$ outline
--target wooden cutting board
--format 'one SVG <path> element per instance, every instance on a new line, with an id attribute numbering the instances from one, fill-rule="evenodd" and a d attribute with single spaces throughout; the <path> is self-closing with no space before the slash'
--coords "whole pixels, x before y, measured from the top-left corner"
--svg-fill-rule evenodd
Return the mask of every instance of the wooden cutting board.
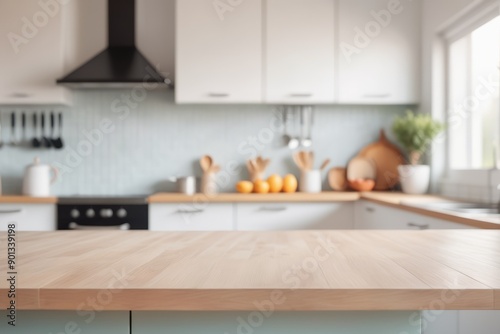
<path id="1" fill-rule="evenodd" d="M 386 137 L 384 130 L 381 130 L 379 141 L 371 144 L 362 149 L 358 155 L 360 157 L 371 159 L 375 164 L 377 172 L 376 184 L 374 190 L 383 191 L 392 189 L 399 183 L 398 166 L 405 163 L 405 159 L 404 156 L 397 146 L 391 143 Z"/>

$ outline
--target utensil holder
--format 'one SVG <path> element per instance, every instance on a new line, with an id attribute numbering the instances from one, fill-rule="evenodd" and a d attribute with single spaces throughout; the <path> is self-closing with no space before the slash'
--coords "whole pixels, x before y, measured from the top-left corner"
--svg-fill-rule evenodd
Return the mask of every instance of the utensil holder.
<path id="1" fill-rule="evenodd" d="M 299 188 L 300 192 L 309 193 L 320 193 L 322 190 L 322 176 L 320 170 L 310 170 L 308 171 L 302 171 L 300 177 L 299 184 Z"/>

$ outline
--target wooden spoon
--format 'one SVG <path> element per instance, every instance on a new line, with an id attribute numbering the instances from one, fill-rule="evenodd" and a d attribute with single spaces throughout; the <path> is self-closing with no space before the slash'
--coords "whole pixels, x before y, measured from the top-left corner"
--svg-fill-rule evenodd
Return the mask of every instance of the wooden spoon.
<path id="1" fill-rule="evenodd" d="M 300 152 L 297 152 L 293 154 L 293 159 L 295 163 L 301 171 L 305 171 L 306 169 L 303 163 Z"/>
<path id="2" fill-rule="evenodd" d="M 201 167 L 204 172 L 209 172 L 213 164 L 213 160 L 211 156 L 207 155 L 205 155 L 200 159 L 200 163 Z"/>
<path id="3" fill-rule="evenodd" d="M 328 165 L 330 163 L 330 159 L 326 159 L 323 163 L 320 168 L 320 170 L 324 170 Z"/>

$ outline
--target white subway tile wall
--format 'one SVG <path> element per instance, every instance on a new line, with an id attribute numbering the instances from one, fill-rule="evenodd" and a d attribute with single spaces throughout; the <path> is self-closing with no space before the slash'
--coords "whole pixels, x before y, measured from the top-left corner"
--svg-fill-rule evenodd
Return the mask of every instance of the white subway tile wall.
<path id="1" fill-rule="evenodd" d="M 255 153 L 273 159 L 267 173 L 299 173 L 291 158 L 291 151 L 282 146 L 282 131 L 272 131 L 280 124 L 276 120 L 275 107 L 256 105 L 175 105 L 172 92 L 160 91 L 149 92 L 142 102 L 132 102 L 129 114 L 123 117 L 127 98 L 131 92 L 126 90 L 91 90 L 74 92 L 74 106 L 67 108 L 49 108 L 45 107 L 9 108 L 1 107 L 4 141 L 10 136 L 9 113 L 13 110 L 19 112 L 26 110 L 28 115 L 35 111 L 63 111 L 65 149 L 60 151 L 4 146 L 0 151 L 0 175 L 3 180 L 3 194 L 21 194 L 23 169 L 37 156 L 45 163 L 57 165 L 61 170 L 62 178 L 54 185 L 53 194 L 61 196 L 84 195 L 123 195 L 148 194 L 159 191 L 173 191 L 175 187 L 166 180 L 172 176 L 201 175 L 198 159 L 205 154 L 211 154 L 224 171 L 217 177 L 221 191 L 233 191 L 236 181 L 248 177 L 243 163 Z M 409 106 L 318 106 L 316 110 L 314 122 L 313 139 L 318 166 L 321 160 L 328 158 L 332 160 L 331 166 L 344 166 L 365 145 L 377 139 L 381 128 L 385 128 L 391 139 L 390 127 L 395 116 L 404 112 Z M 28 116 L 28 135 L 32 136 L 30 116 Z M 299 127 L 292 131 L 299 136 Z"/>

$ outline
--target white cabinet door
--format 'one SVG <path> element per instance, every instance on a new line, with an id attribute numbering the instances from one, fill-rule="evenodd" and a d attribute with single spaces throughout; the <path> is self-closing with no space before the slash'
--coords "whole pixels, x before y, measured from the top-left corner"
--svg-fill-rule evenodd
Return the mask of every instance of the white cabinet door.
<path id="1" fill-rule="evenodd" d="M 267 0 L 266 17 L 266 69 L 266 103 L 303 104 L 334 103 L 335 66 L 335 30 L 334 1 L 328 0 Z"/>
<path id="2" fill-rule="evenodd" d="M 237 220 L 237 230 L 248 231 L 291 230 L 353 229 L 354 215 L 354 203 L 277 203 L 275 204 L 263 203 L 257 204 L 236 204 Z"/>
<path id="3" fill-rule="evenodd" d="M 425 217 L 411 213 L 406 211 L 400 210 L 366 201 L 358 201 L 356 204 L 356 229 L 404 230 L 419 229 L 427 229 L 428 227 Z"/>
<path id="4" fill-rule="evenodd" d="M 500 331 L 500 311 L 459 311 L 459 333 L 462 334 L 498 334 Z"/>
<path id="5" fill-rule="evenodd" d="M 52 231 L 56 230 L 56 206 L 51 204 L 0 204 L 0 231 L 6 231 L 9 224 L 15 223 L 17 231 Z"/>
<path id="6" fill-rule="evenodd" d="M 338 69 L 338 103 L 354 104 L 413 104 L 419 102 L 420 24 L 420 1 L 354 0 L 338 0 L 338 33 L 339 38 Z"/>
<path id="7" fill-rule="evenodd" d="M 261 0 L 243 1 L 185 0 L 178 0 L 176 4 L 177 8 L 176 17 L 176 99 L 177 103 L 262 103 L 262 5 Z"/>
<path id="8" fill-rule="evenodd" d="M 356 204 L 356 209 L 355 213 L 356 217 L 355 221 L 356 229 L 390 229 L 415 230 L 438 229 L 475 229 L 474 227 L 434 218 L 400 209 L 396 209 L 391 207 L 378 204 L 367 201 L 358 201 Z"/>
<path id="9" fill-rule="evenodd" d="M 426 217 L 426 221 L 430 228 L 435 230 L 438 229 L 480 229 L 475 227 L 467 225 L 457 223 L 444 220 L 430 217 Z"/>
<path id="10" fill-rule="evenodd" d="M 3 38 L 0 39 L 0 104 L 67 104 L 68 92 L 63 88 L 56 85 L 56 81 L 63 73 L 64 60 L 63 51 L 63 23 L 62 6 L 59 1 L 42 2 L 38 0 L 24 0 L 20 1 L 3 2 L 0 6 L 0 29 L 3 33 Z"/>
<path id="11" fill-rule="evenodd" d="M 234 229 L 234 210 L 232 204 L 212 204 L 204 205 L 182 204 L 151 204 L 149 208 L 149 229 L 152 231 L 229 231 Z"/>

